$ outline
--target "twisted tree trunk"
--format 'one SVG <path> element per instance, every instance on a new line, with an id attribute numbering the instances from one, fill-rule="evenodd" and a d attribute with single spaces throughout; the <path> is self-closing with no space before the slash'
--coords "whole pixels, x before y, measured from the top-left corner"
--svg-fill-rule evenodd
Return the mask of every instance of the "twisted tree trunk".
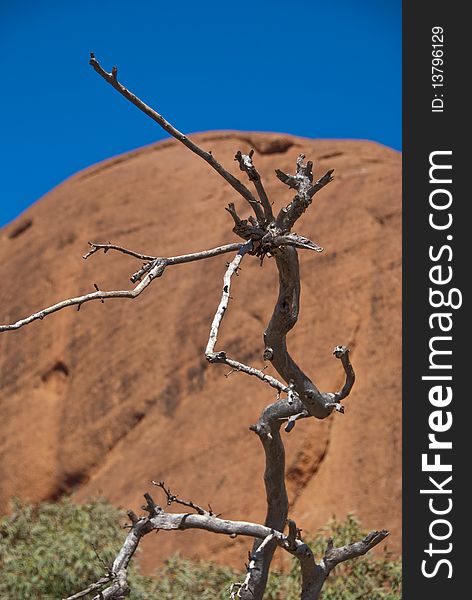
<path id="1" fill-rule="evenodd" d="M 324 555 L 317 563 L 311 550 L 301 539 L 295 523 L 288 518 L 288 500 L 285 482 L 285 451 L 280 429 L 283 423 L 288 434 L 293 428 L 297 420 L 310 417 L 324 419 L 334 411 L 344 412 L 341 402 L 350 392 L 356 378 L 349 358 L 349 349 L 338 345 L 333 353 L 342 363 L 346 376 L 344 387 L 339 392 L 322 392 L 302 370 L 288 352 L 286 337 L 298 320 L 300 305 L 300 276 L 297 249 L 321 252 L 322 248 L 316 243 L 292 231 L 293 226 L 311 204 L 313 196 L 332 180 L 332 170 L 313 183 L 312 163 L 299 156 L 294 176 L 276 170 L 277 177 L 296 193 L 292 201 L 275 216 L 260 177 L 253 163 L 253 150 L 247 156 L 238 151 L 235 159 L 254 185 L 258 198 L 240 181 L 220 164 L 211 153 L 203 150 L 118 82 L 116 68 L 107 74 L 92 54 L 90 63 L 97 73 L 122 95 L 193 152 L 202 158 L 244 198 L 255 214 L 241 220 L 232 202 L 226 207 L 234 222 L 233 231 L 244 241 L 181 256 L 164 258 L 143 254 L 112 244 L 89 243 L 91 247 L 84 260 L 100 250 L 123 252 L 146 262 L 130 278 L 136 286 L 131 290 L 101 291 L 96 285 L 94 292 L 59 302 L 13 323 L 0 326 L 0 331 L 14 330 L 70 306 L 80 307 L 85 302 L 115 298 L 134 299 L 143 292 L 172 265 L 196 261 L 235 251 L 236 255 L 228 265 L 224 277 L 221 298 L 212 323 L 205 354 L 210 363 L 226 364 L 232 369 L 256 377 L 278 391 L 278 399 L 264 409 L 258 422 L 250 427 L 259 436 L 265 455 L 264 479 L 266 494 L 267 510 L 264 524 L 221 519 L 193 502 L 183 500 L 172 494 L 163 482 L 152 482 L 164 491 L 168 505 L 176 503 L 189 509 L 183 514 L 167 513 L 146 493 L 146 516 L 139 517 L 130 511 L 130 530 L 108 574 L 82 591 L 70 596 L 68 600 L 76 600 L 99 590 L 94 600 L 124 598 L 130 592 L 127 580 L 128 566 L 143 536 L 153 531 L 196 528 L 233 537 L 243 535 L 254 539 L 245 581 L 233 584 L 231 597 L 246 600 L 262 600 L 265 591 L 271 563 L 275 550 L 279 547 L 295 556 L 299 560 L 302 574 L 301 600 L 318 600 L 323 585 L 331 570 L 340 562 L 364 554 L 388 535 L 387 531 L 374 531 L 360 541 L 336 549 L 330 540 Z M 256 256 L 262 263 L 266 254 L 275 257 L 279 278 L 279 292 L 273 313 L 264 335 L 264 359 L 270 361 L 282 380 L 227 356 L 226 351 L 216 350 L 219 328 L 228 308 L 232 278 L 246 255 Z M 287 524 L 289 533 L 283 533 Z"/>

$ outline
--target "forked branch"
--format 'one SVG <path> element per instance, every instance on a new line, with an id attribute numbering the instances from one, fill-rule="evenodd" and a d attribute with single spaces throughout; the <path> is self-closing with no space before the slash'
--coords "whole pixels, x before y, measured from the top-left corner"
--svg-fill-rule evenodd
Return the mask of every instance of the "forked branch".
<path id="1" fill-rule="evenodd" d="M 109 243 L 105 244 L 89 242 L 90 250 L 83 256 L 84 260 L 101 250 L 106 254 L 110 249 L 146 262 L 131 277 L 131 281 L 138 284 L 131 290 L 102 291 L 95 285 L 96 291 L 60 302 L 9 325 L 0 325 L 0 331 L 13 330 L 67 307 L 76 305 L 78 309 L 87 301 L 117 298 L 135 299 L 169 266 L 210 258 L 229 252 L 237 252 L 232 261 L 227 264 L 220 301 L 212 323 L 205 354 L 209 363 L 222 363 L 237 371 L 256 377 L 278 391 L 276 401 L 265 407 L 258 422 L 250 427 L 259 437 L 265 453 L 265 468 L 264 479 L 267 502 L 267 511 L 264 525 L 249 522 L 225 520 L 191 501 L 183 500 L 173 493 L 161 482 L 152 482 L 165 492 L 167 504 L 180 504 L 193 511 L 182 514 L 166 513 L 146 492 L 144 509 L 149 516 L 139 517 L 130 511 L 131 526 L 125 541 L 109 573 L 86 589 L 67 599 L 74 600 L 99 590 L 96 600 L 118 599 L 128 595 L 127 568 L 142 537 L 154 530 L 200 529 L 233 537 L 243 535 L 254 539 L 246 576 L 243 583 L 233 585 L 232 596 L 247 600 L 262 600 L 273 555 L 278 546 L 299 558 L 302 575 L 301 600 L 317 600 L 324 582 L 333 568 L 340 562 L 364 554 L 388 535 L 386 531 L 372 532 L 363 540 L 336 549 L 330 542 L 323 558 L 317 564 L 310 548 L 301 540 L 295 523 L 288 519 L 288 500 L 285 482 L 285 450 L 280 431 L 283 423 L 289 432 L 297 420 L 309 417 L 325 418 L 335 410 L 343 412 L 344 408 L 340 403 L 351 391 L 355 378 L 347 346 L 337 346 L 333 353 L 341 362 L 347 379 L 339 392 L 322 392 L 294 361 L 287 349 L 286 336 L 297 322 L 300 304 L 300 278 L 297 248 L 322 252 L 322 246 L 292 231 L 294 224 L 310 205 L 314 194 L 332 180 L 332 169 L 313 183 L 312 161 L 304 162 L 304 155 L 298 156 L 295 176 L 276 170 L 277 177 L 290 188 L 297 190 L 294 199 L 274 217 L 272 206 L 253 161 L 254 150 L 247 155 L 237 152 L 235 158 L 254 185 L 259 199 L 255 198 L 248 188 L 221 165 L 214 157 L 183 134 L 121 84 L 118 80 L 116 66 L 108 74 L 91 54 L 90 64 L 100 76 L 123 96 L 156 122 L 167 132 L 204 160 L 234 188 L 251 206 L 255 215 L 241 220 L 232 202 L 226 207 L 234 222 L 233 231 L 246 241 L 190 254 L 165 258 L 147 255 Z M 259 369 L 246 365 L 228 357 L 225 352 L 215 350 L 220 327 L 229 304 L 232 277 L 237 274 L 245 254 L 257 255 L 262 262 L 266 255 L 274 256 L 279 276 L 279 294 L 272 316 L 264 334 L 264 360 L 270 361 L 285 383 Z M 288 521 L 288 535 L 282 533 Z"/>
<path id="2" fill-rule="evenodd" d="M 311 160 L 305 164 L 303 161 L 305 157 L 302 153 L 297 160 L 297 166 L 295 175 L 289 175 L 278 169 L 276 171 L 277 177 L 290 188 L 296 189 L 297 193 L 291 203 L 286 207 L 282 208 L 277 217 L 276 222 L 277 226 L 283 231 L 290 231 L 296 221 L 305 211 L 311 203 L 313 195 L 333 180 L 332 174 L 334 170 L 330 170 L 313 184 L 313 164 Z"/>
<path id="3" fill-rule="evenodd" d="M 251 580 L 255 577 L 258 555 L 272 543 L 293 555 L 300 561 L 302 573 L 302 600 L 317 600 L 323 584 L 332 569 L 339 563 L 364 554 L 388 536 L 388 531 L 372 532 L 363 540 L 338 548 L 331 545 L 318 565 L 309 546 L 289 531 L 288 535 L 279 530 L 251 522 L 222 519 L 188 501 L 180 501 L 196 511 L 196 513 L 168 513 L 154 503 L 148 494 L 145 494 L 148 516 L 137 517 L 131 524 L 125 540 L 113 563 L 111 570 L 96 582 L 64 600 L 75 600 L 96 591 L 100 590 L 93 600 L 114 600 L 127 595 L 130 589 L 127 579 L 129 565 L 142 538 L 152 531 L 167 531 L 193 529 L 198 529 L 231 537 L 244 536 L 260 539 L 259 547 L 252 553 L 245 581 L 239 587 L 239 597 L 244 598 L 251 588 Z M 165 493 L 168 500 L 169 493 L 162 484 Z"/>
<path id="4" fill-rule="evenodd" d="M 53 313 L 72 306 L 77 306 L 78 311 L 84 303 L 96 300 L 117 299 L 135 299 L 149 286 L 154 279 L 160 277 L 168 266 L 177 265 L 209 258 L 237 250 L 243 245 L 239 243 L 230 244 L 195 253 L 166 258 L 151 257 L 110 244 L 103 244 L 89 243 L 92 249 L 84 257 L 85 259 L 102 248 L 105 252 L 111 249 L 143 259 L 149 260 L 138 273 L 130 277 L 133 282 L 141 280 L 132 290 L 124 290 L 102 291 L 95 285 L 97 291 L 64 300 L 30 315 L 11 324 L 0 325 L 0 332 L 18 329 L 36 320 L 41 320 Z"/>

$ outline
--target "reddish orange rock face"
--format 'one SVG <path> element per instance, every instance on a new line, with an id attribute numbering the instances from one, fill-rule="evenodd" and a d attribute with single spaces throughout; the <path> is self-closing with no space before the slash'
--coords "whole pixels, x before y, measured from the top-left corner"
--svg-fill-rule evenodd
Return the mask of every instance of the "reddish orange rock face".
<path id="1" fill-rule="evenodd" d="M 72 491 L 78 502 L 99 494 L 120 506 L 138 511 L 151 480 L 165 480 L 173 490 L 229 518 L 264 521 L 263 455 L 258 437 L 248 430 L 265 405 L 276 399 L 274 391 L 257 380 L 235 372 L 226 378 L 227 366 L 207 364 L 203 355 L 211 323 L 220 295 L 225 265 L 231 254 L 171 268 L 136 300 L 112 300 L 84 305 L 79 313 L 72 308 L 0 337 L 0 375 L 2 416 L 0 424 L 0 508 L 5 512 L 13 495 L 33 503 Z M 236 151 L 257 150 L 254 159 L 276 211 L 294 195 L 275 176 L 275 168 L 291 173 L 300 152 L 314 162 L 315 177 L 334 167 L 335 181 L 316 196 L 294 229 L 325 247 L 322 254 L 300 250 L 302 296 L 300 320 L 288 339 L 291 355 L 322 390 L 341 388 L 344 377 L 331 353 L 336 344 L 349 345 L 357 379 L 343 415 L 336 413 L 324 421 L 302 420 L 284 438 L 287 454 L 287 480 L 292 516 L 305 533 L 315 530 L 333 516 L 356 512 L 366 529 L 390 529 L 389 548 L 401 550 L 401 159 L 397 152 L 371 142 L 312 140 L 283 135 L 219 131 L 194 137 L 237 177 L 245 179 L 233 157 Z M 210 167 L 175 141 L 159 143 L 110 160 L 75 175 L 45 196 L 21 217 L 0 232 L 0 322 L 13 321 L 64 298 L 99 289 L 130 289 L 129 277 L 141 263 L 128 256 L 101 252 L 83 261 L 88 241 L 115 243 L 151 255 L 172 256 L 239 241 L 232 232 L 233 222 L 223 207 L 234 201 L 242 218 L 250 214 L 246 204 Z M 278 290 L 276 266 L 267 258 L 261 268 L 257 259 L 248 255 L 232 288 L 230 302 L 218 343 L 232 358 L 262 368 L 263 332 L 272 313 Z M 242 546 L 249 547 L 248 540 L 232 540 L 202 532 L 190 531 L 152 535 L 143 540 L 145 569 L 150 571 L 177 549 L 186 556 L 209 557 L 241 566 Z"/>

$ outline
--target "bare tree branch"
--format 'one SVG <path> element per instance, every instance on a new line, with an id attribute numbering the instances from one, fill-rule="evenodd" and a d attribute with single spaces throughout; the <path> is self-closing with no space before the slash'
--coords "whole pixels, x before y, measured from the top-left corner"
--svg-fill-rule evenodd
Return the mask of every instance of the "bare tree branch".
<path id="1" fill-rule="evenodd" d="M 166 495 L 167 505 L 172 505 L 170 504 L 175 503 L 191 508 L 201 515 L 209 514 L 211 515 L 212 513 L 208 511 L 197 505 L 191 501 L 182 500 L 176 495 L 171 493 L 170 489 L 166 487 L 164 481 L 157 482 L 153 480 L 151 483 L 162 489 Z"/>
<path id="2" fill-rule="evenodd" d="M 289 531 L 288 535 L 287 536 L 287 540 L 289 545 L 288 548 L 294 548 L 295 546 L 295 540 L 298 539 L 298 538 L 300 531 L 297 527 L 296 522 L 291 519 L 287 519 L 287 523 Z"/>
<path id="3" fill-rule="evenodd" d="M 250 181 L 253 181 L 261 203 L 264 210 L 265 222 L 268 223 L 272 222 L 274 218 L 271 204 L 268 198 L 260 176 L 253 163 L 252 158 L 254 154 L 253 148 L 249 153 L 249 155 L 245 155 L 238 151 L 235 156 L 235 158 L 238 162 L 241 170 L 246 172 Z"/>
<path id="4" fill-rule="evenodd" d="M 271 544 L 280 547 L 296 557 L 300 562 L 302 573 L 302 600 L 317 600 L 323 584 L 332 569 L 339 563 L 365 553 L 380 542 L 389 534 L 386 530 L 370 532 L 363 540 L 338 548 L 329 545 L 323 559 L 317 565 L 310 547 L 294 534 L 293 527 L 289 527 L 289 534 L 285 535 L 282 531 L 252 522 L 223 519 L 198 507 L 198 514 L 186 513 L 168 513 L 156 505 L 151 498 L 152 510 L 148 510 L 149 516 L 139 518 L 133 522 L 121 548 L 114 561 L 110 573 L 85 589 L 64 600 L 75 600 L 112 583 L 95 596 L 94 600 L 109 600 L 121 598 L 129 593 L 129 586 L 127 582 L 127 571 L 131 560 L 142 538 L 150 532 L 162 530 L 168 531 L 192 529 L 199 529 L 233 538 L 240 535 L 259 539 L 258 546 L 253 550 L 247 572 L 246 579 L 239 589 L 238 597 L 258 598 L 257 594 L 251 597 L 252 581 L 257 575 L 259 557 Z M 158 484 L 171 502 L 178 502 L 195 510 L 198 505 L 191 502 L 178 499 L 162 484 Z M 148 505 L 150 496 L 145 494 Z"/>
<path id="5" fill-rule="evenodd" d="M 130 530 L 114 562 L 108 578 L 103 578 L 85 590 L 66 599 L 79 598 L 97 589 L 107 583 L 112 582 L 109 587 L 100 592 L 105 600 L 110 600 L 127 594 L 129 590 L 127 579 L 127 572 L 128 566 L 136 550 L 141 538 L 152 531 L 161 530 L 170 530 L 201 529 L 211 532 L 235 537 L 240 535 L 264 539 L 271 535 L 282 547 L 286 540 L 286 536 L 281 532 L 273 532 L 268 528 L 258 524 L 249 522 L 224 520 L 204 510 L 204 514 L 193 514 L 185 513 L 181 514 L 167 513 L 161 509 L 156 514 L 141 518 L 131 526 Z M 101 595 L 97 595 L 93 600 L 100 600 Z"/>
<path id="6" fill-rule="evenodd" d="M 225 209 L 231 216 L 235 224 L 233 228 L 233 232 L 240 237 L 246 240 L 259 240 L 264 236 L 265 232 L 258 224 L 257 222 L 249 221 L 245 219 L 241 219 L 237 213 L 234 203 L 230 202 Z"/>
<path id="7" fill-rule="evenodd" d="M 143 254 L 112 244 L 109 242 L 106 244 L 99 244 L 91 242 L 87 242 L 91 248 L 82 258 L 85 260 L 98 251 L 103 250 L 105 254 L 110 250 L 114 250 L 134 257 L 143 260 L 151 261 L 156 259 L 158 257 Z"/>
<path id="8" fill-rule="evenodd" d="M 163 128 L 167 132 L 204 160 L 220 175 L 250 204 L 258 218 L 263 216 L 261 205 L 246 186 L 229 172 L 215 159 L 211 153 L 204 150 L 175 128 L 162 116 L 138 98 L 118 81 L 116 66 L 111 73 L 106 72 L 101 66 L 92 52 L 89 63 L 100 76 L 123 96 Z"/>
<path id="9" fill-rule="evenodd" d="M 233 243 L 211 249 L 188 254 L 172 257 L 166 258 L 167 265 L 172 265 L 183 264 L 200 260 L 214 257 L 224 253 L 227 253 L 239 250 L 244 245 L 240 243 Z"/>
<path id="10" fill-rule="evenodd" d="M 216 161 L 210 152 L 205 151 L 164 119 L 161 115 L 144 103 L 118 81 L 116 66 L 111 73 L 106 72 L 91 53 L 90 64 L 99 75 L 123 96 L 161 126 L 167 132 L 204 160 L 248 202 L 256 216 L 240 219 L 233 202 L 226 208 L 234 222 L 233 231 L 246 241 L 189 254 L 166 258 L 150 256 L 112 244 L 89 242 L 90 249 L 82 258 L 87 258 L 101 250 L 105 253 L 112 250 L 146 261 L 131 277 L 131 281 L 138 284 L 131 290 L 103 291 L 94 283 L 96 291 L 62 301 L 9 325 L 0 325 L 0 332 L 16 329 L 70 306 L 76 305 L 78 309 L 87 301 L 117 298 L 135 299 L 169 266 L 205 259 L 236 250 L 236 256 L 227 264 L 220 301 L 213 319 L 205 352 L 206 359 L 211 363 L 222 363 L 237 371 L 256 377 L 278 391 L 277 400 L 263 409 L 258 421 L 249 428 L 258 435 L 265 453 L 264 479 L 267 507 L 264 525 L 243 521 L 225 520 L 191 501 L 181 499 L 161 482 L 151 482 L 165 492 L 167 506 L 175 503 L 195 511 L 178 514 L 165 512 L 148 493 L 144 494 L 146 503 L 142 508 L 148 515 L 141 518 L 131 511 L 127 512 L 131 522 L 128 534 L 109 572 L 95 583 L 66 600 L 76 600 L 98 590 L 95 600 L 120 600 L 129 594 L 128 567 L 142 537 L 152 531 L 198 529 L 234 537 L 240 534 L 254 539 L 244 582 L 232 585 L 231 596 L 243 600 L 262 600 L 274 552 L 279 546 L 296 557 L 300 563 L 302 578 L 301 600 L 318 600 L 323 584 L 333 568 L 341 562 L 364 554 L 389 535 L 385 530 L 372 532 L 362 540 L 337 548 L 329 541 L 323 558 L 317 563 L 309 546 L 302 541 L 295 523 L 288 516 L 288 499 L 285 481 L 285 450 L 280 430 L 283 422 L 288 433 L 298 420 L 309 417 L 324 419 L 334 411 L 345 411 L 340 401 L 349 395 L 355 380 L 347 346 L 337 346 L 332 353 L 341 361 L 346 377 L 343 388 L 337 392 L 322 392 L 294 361 L 287 350 L 286 335 L 297 323 L 300 301 L 300 278 L 297 248 L 321 252 L 323 248 L 309 239 L 291 231 L 295 223 L 312 202 L 312 197 L 333 179 L 331 169 L 313 184 L 312 161 L 305 163 L 303 154 L 298 157 L 295 176 L 276 170 L 277 178 L 297 192 L 291 203 L 282 208 L 275 219 L 270 201 L 252 159 L 254 151 L 246 155 L 238 151 L 235 156 L 240 168 L 254 184 L 259 200 L 255 198 L 247 187 Z M 242 259 L 247 254 L 256 255 L 262 261 L 266 255 L 274 255 L 279 276 L 279 295 L 270 321 L 264 333 L 264 360 L 270 361 L 285 383 L 254 368 L 227 357 L 225 351 L 215 351 L 220 327 L 229 304 L 232 276 L 238 273 Z M 282 533 L 288 522 L 288 535 Z"/>
<path id="11" fill-rule="evenodd" d="M 323 559 L 326 567 L 330 572 L 337 564 L 358 557 L 365 554 L 374 547 L 384 540 L 390 533 L 386 530 L 379 531 L 372 531 L 361 541 L 350 543 L 344 546 L 336 548 L 328 548 Z"/>
<path id="12" fill-rule="evenodd" d="M 223 281 L 223 287 L 221 299 L 213 320 L 208 341 L 205 352 L 205 356 L 209 359 L 214 355 L 214 350 L 217 340 L 219 328 L 229 303 L 230 295 L 231 278 L 238 270 L 244 255 L 252 249 L 252 241 L 249 241 L 241 247 L 235 257 L 227 266 Z"/>
<path id="13" fill-rule="evenodd" d="M 384 540 L 390 533 L 386 530 L 370 532 L 363 540 L 351 543 L 341 547 L 335 548 L 332 539 L 329 540 L 325 554 L 318 564 L 310 564 L 309 561 L 305 562 L 300 561 L 302 573 L 302 591 L 301 600 L 318 600 L 320 596 L 323 586 L 331 571 L 340 563 L 363 555 Z"/>
<path id="14" fill-rule="evenodd" d="M 246 577 L 243 583 L 237 583 L 232 585 L 230 590 L 232 599 L 237 598 L 242 598 L 242 591 L 249 591 L 249 585 L 251 578 L 251 576 L 256 567 L 258 555 L 260 555 L 269 542 L 270 542 L 274 539 L 274 535 L 275 534 L 271 533 L 263 540 L 255 550 L 253 555 L 251 556 L 250 561 L 247 567 L 247 572 Z M 235 596 L 234 591 L 235 587 L 239 588 Z"/>
<path id="15" fill-rule="evenodd" d="M 313 250 L 317 252 L 322 252 L 323 248 L 316 243 L 312 241 L 307 238 L 292 232 L 284 235 L 276 236 L 272 239 L 272 243 L 275 247 L 279 247 L 285 245 L 290 245 L 298 248 L 305 249 Z"/>
<path id="16" fill-rule="evenodd" d="M 254 368 L 227 357 L 225 351 L 217 352 L 209 359 L 209 363 L 222 363 L 230 366 L 233 371 L 242 372 L 248 375 L 256 377 L 278 391 L 279 393 L 284 392 L 288 394 L 289 388 L 272 376 L 267 374 L 262 370 Z"/>
<path id="17" fill-rule="evenodd" d="M 346 376 L 346 380 L 344 385 L 341 391 L 337 392 L 333 395 L 333 401 L 337 403 L 349 395 L 350 392 L 355 381 L 355 375 L 354 370 L 350 362 L 349 357 L 350 349 L 344 346 L 338 346 L 334 349 L 333 353 L 335 357 L 341 360 Z"/>
<path id="18" fill-rule="evenodd" d="M 333 170 L 329 171 L 313 184 L 313 175 L 312 171 L 313 165 L 312 161 L 308 161 L 305 165 L 303 161 L 306 155 L 300 154 L 297 160 L 297 167 L 295 175 L 289 175 L 278 169 L 276 171 L 277 177 L 290 188 L 296 189 L 297 193 L 291 203 L 286 207 L 282 208 L 277 217 L 276 222 L 277 226 L 283 231 L 290 231 L 296 221 L 305 211 L 311 203 L 313 195 L 334 179 L 332 176 Z"/>
<path id="19" fill-rule="evenodd" d="M 265 461 L 264 482 L 266 494 L 267 510 L 264 525 L 274 530 L 283 530 L 287 519 L 289 505 L 285 481 L 285 449 L 280 433 L 281 424 L 292 416 L 300 413 L 303 409 L 303 405 L 299 397 L 290 388 L 286 398 L 280 399 L 266 407 L 259 418 L 258 422 L 250 427 L 259 437 L 265 453 Z M 248 584 L 248 589 L 241 590 L 241 596 L 243 600 L 260 600 L 263 596 L 267 583 L 271 561 L 277 545 L 275 541 L 269 543 L 259 552 L 260 539 L 256 539 L 253 544 L 252 554 L 255 558 L 252 577 Z M 297 545 L 289 531 L 287 538 L 287 548 L 295 548 Z"/>
<path id="20" fill-rule="evenodd" d="M 279 294 L 272 317 L 264 334 L 265 347 L 264 358 L 271 361 L 276 370 L 288 384 L 292 383 L 296 392 L 309 414 L 320 419 L 326 418 L 334 409 L 343 413 L 343 407 L 337 400 L 341 397 L 333 393 L 320 391 L 307 375 L 303 372 L 288 353 L 286 341 L 286 336 L 296 323 L 298 319 L 300 296 L 300 279 L 298 258 L 296 248 L 286 247 L 278 250 L 275 254 L 276 263 L 279 273 Z M 345 386 L 343 398 L 348 395 L 354 382 L 352 366 L 349 367 L 352 378 L 349 385 Z M 348 357 L 348 355 L 335 351 L 335 356 L 344 356 Z"/>
<path id="21" fill-rule="evenodd" d="M 46 308 L 27 317 L 19 320 L 12 324 L 6 325 L 0 325 L 0 332 L 5 331 L 18 329 L 38 319 L 42 320 L 48 315 L 68 307 L 76 305 L 80 308 L 85 303 L 95 300 L 101 300 L 117 298 L 124 298 L 133 299 L 140 295 L 149 285 L 154 278 L 161 276 L 165 268 L 165 263 L 159 262 L 153 267 L 142 281 L 132 290 L 97 291 L 65 300 Z"/>
<path id="22" fill-rule="evenodd" d="M 36 320 L 41 320 L 53 313 L 68 307 L 75 306 L 79 308 L 85 303 L 95 300 L 101 300 L 117 298 L 134 299 L 138 296 L 149 286 L 153 279 L 161 276 L 167 266 L 186 263 L 209 258 L 241 248 L 242 244 L 235 243 L 195 253 L 167 258 L 155 258 L 146 264 L 146 268 L 140 278 L 145 275 L 141 282 L 132 290 L 125 290 L 103 291 L 96 286 L 96 291 L 83 295 L 64 300 L 30 315 L 11 324 L 0 325 L 0 332 L 14 330 L 18 329 Z M 98 247 L 109 247 L 112 245 L 104 245 L 92 244 Z M 127 254 L 136 255 L 138 254 L 131 251 L 126 251 Z M 121 248 L 113 246 L 113 249 Z"/>
<path id="23" fill-rule="evenodd" d="M 228 264 L 223 281 L 223 288 L 221 298 L 212 323 L 209 337 L 205 352 L 206 359 L 211 363 L 219 363 L 228 365 L 235 371 L 243 372 L 247 374 L 255 377 L 268 384 L 279 392 L 287 392 L 288 388 L 272 376 L 266 374 L 262 371 L 246 365 L 238 361 L 228 358 L 224 351 L 215 352 L 219 328 L 227 309 L 230 297 L 231 279 L 233 275 L 238 273 L 239 266 L 245 254 L 251 251 L 252 247 L 252 240 L 240 246 L 239 250 L 234 259 Z"/>

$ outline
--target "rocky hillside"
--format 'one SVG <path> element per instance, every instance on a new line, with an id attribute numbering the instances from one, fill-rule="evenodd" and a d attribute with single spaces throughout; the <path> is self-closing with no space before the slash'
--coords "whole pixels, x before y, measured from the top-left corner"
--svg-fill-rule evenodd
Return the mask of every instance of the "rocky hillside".
<path id="1" fill-rule="evenodd" d="M 263 457 L 258 438 L 247 428 L 274 397 L 271 388 L 240 373 L 228 375 L 226 366 L 206 364 L 203 355 L 229 254 L 211 260 L 172 267 L 136 300 L 111 300 L 66 310 L 14 332 L 0 333 L 0 508 L 5 512 L 13 495 L 30 501 L 56 498 L 70 492 L 79 500 L 102 494 L 117 505 L 138 510 L 151 479 L 165 480 L 171 489 L 230 518 L 264 519 Z M 336 180 L 320 192 L 295 229 L 325 247 L 323 254 L 301 251 L 302 299 L 300 320 L 288 340 L 290 352 L 321 389 L 336 390 L 343 384 L 342 368 L 330 353 L 337 344 L 350 345 L 357 380 L 343 416 L 337 413 L 324 421 L 302 420 L 286 438 L 287 476 L 293 517 L 305 533 L 316 529 L 332 516 L 355 512 L 367 528 L 391 528 L 390 549 L 400 550 L 401 502 L 401 157 L 397 152 L 371 142 L 311 140 L 287 136 L 240 132 L 215 132 L 194 137 L 239 177 L 244 177 L 233 160 L 236 150 L 256 149 L 255 161 L 277 209 L 290 201 L 291 192 L 275 178 L 275 167 L 291 173 L 300 152 L 315 162 L 315 176 L 334 167 Z M 142 265 L 136 259 L 111 252 L 81 260 L 89 241 L 110 242 L 150 254 L 172 256 L 237 241 L 225 205 L 234 200 L 241 214 L 248 213 L 243 200 L 200 159 L 173 140 L 149 146 L 89 168 L 59 185 L 0 233 L 0 322 L 12 321 L 59 300 L 93 290 L 94 282 L 102 289 L 130 289 L 129 276 Z M 231 291 L 233 298 L 220 334 L 219 348 L 242 361 L 262 368 L 262 333 L 272 312 L 278 287 L 275 263 L 247 257 Z M 172 551 L 242 564 L 248 541 L 232 540 L 202 532 L 162 533 L 144 541 L 143 563 L 149 571 Z"/>

